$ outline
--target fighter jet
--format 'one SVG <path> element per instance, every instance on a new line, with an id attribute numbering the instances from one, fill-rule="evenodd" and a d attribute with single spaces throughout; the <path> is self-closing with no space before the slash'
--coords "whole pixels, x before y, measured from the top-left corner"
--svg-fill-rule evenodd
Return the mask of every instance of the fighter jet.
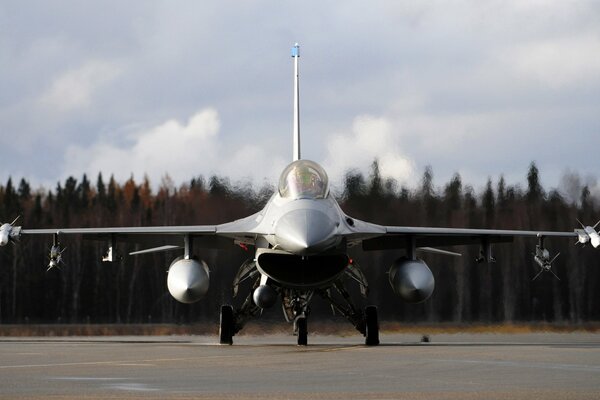
<path id="1" fill-rule="evenodd" d="M 0 226 L 0 246 L 15 241 L 23 235 L 53 235 L 53 251 L 50 265 L 58 264 L 58 256 L 63 253 L 58 244 L 58 236 L 81 235 L 85 239 L 106 241 L 108 249 L 104 261 L 114 261 L 120 256 L 115 252 L 118 241 L 143 243 L 149 238 L 161 238 L 166 244 L 129 253 L 135 255 L 167 251 L 181 251 L 181 255 L 173 260 L 168 271 L 167 284 L 170 294 L 181 303 L 192 303 L 200 300 L 209 292 L 210 268 L 199 257 L 203 250 L 239 246 L 249 249 L 254 255 L 242 264 L 232 284 L 233 294 L 237 295 L 243 282 L 252 282 L 251 288 L 239 308 L 226 304 L 221 307 L 219 336 L 220 344 L 233 344 L 233 338 L 249 320 L 280 301 L 285 319 L 293 325 L 298 345 L 308 345 L 308 321 L 311 299 L 316 295 L 328 301 L 333 309 L 346 318 L 365 338 L 365 345 L 379 345 L 379 326 L 376 306 L 368 306 L 363 310 L 355 305 L 347 291 L 347 282 L 356 283 L 365 297 L 368 291 L 368 283 L 357 261 L 350 258 L 348 252 L 351 247 L 361 247 L 364 251 L 379 250 L 404 250 L 405 255 L 395 260 L 389 270 L 389 281 L 394 292 L 405 301 L 413 303 L 423 302 L 431 296 L 435 285 L 435 279 L 429 267 L 417 254 L 423 251 L 454 255 L 458 254 L 437 247 L 461 245 L 480 245 L 480 262 L 493 262 L 492 244 L 511 241 L 518 236 L 538 237 L 539 243 L 535 257 L 544 270 L 550 270 L 553 259 L 543 245 L 543 237 L 574 237 L 580 243 L 598 244 L 598 234 L 593 226 L 571 232 L 474 229 L 435 227 L 386 226 L 359 220 L 345 213 L 331 194 L 327 173 L 318 163 L 301 157 L 299 111 L 299 44 L 292 47 L 294 69 L 293 160 L 281 173 L 276 191 L 262 210 L 246 218 L 218 225 L 48 229 L 26 229 L 7 223 Z"/>

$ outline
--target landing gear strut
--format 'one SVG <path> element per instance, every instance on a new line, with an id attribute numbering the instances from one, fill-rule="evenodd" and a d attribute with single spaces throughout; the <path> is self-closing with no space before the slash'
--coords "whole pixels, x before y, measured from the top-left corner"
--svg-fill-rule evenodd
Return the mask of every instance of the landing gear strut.
<path id="1" fill-rule="evenodd" d="M 369 346 L 379 345 L 379 328 L 377 306 L 366 306 L 364 313 L 357 309 L 352 302 L 348 293 L 340 282 L 336 282 L 334 287 L 338 293 L 342 295 L 343 303 L 333 298 L 330 290 L 323 290 L 318 292 L 324 299 L 328 301 L 333 309 L 345 317 L 348 321 L 352 323 L 357 330 L 365 336 L 365 344 Z"/>
<path id="2" fill-rule="evenodd" d="M 220 326 L 219 335 L 221 344 L 227 344 L 231 345 L 233 342 L 233 336 L 239 332 L 249 320 L 261 314 L 262 309 L 255 304 L 253 300 L 253 292 L 260 284 L 260 276 L 255 281 L 251 288 L 242 305 L 239 309 L 235 309 L 230 305 L 222 305 L 220 317 Z M 255 263 L 249 261 L 243 264 L 237 274 L 233 286 L 233 290 L 234 298 L 238 293 L 239 283 L 254 277 L 258 274 Z"/>
<path id="3" fill-rule="evenodd" d="M 308 332 L 307 319 L 310 312 L 309 303 L 314 293 L 312 290 L 304 291 L 289 289 L 284 289 L 283 291 L 282 304 L 285 316 L 288 321 L 293 321 L 294 325 L 294 333 L 297 337 L 297 344 L 300 346 L 306 346 L 308 343 Z"/>
<path id="4" fill-rule="evenodd" d="M 376 306 L 368 306 L 362 311 L 354 305 L 350 295 L 346 289 L 342 277 L 327 287 L 318 289 L 309 289 L 293 288 L 276 285 L 272 286 L 281 300 L 285 318 L 289 322 L 293 322 L 294 333 L 297 337 L 297 345 L 302 346 L 308 345 L 308 325 L 307 320 L 310 313 L 310 308 L 309 304 L 314 294 L 318 294 L 330 304 L 333 311 L 342 315 L 365 337 L 365 345 L 370 346 L 380 345 L 378 314 Z M 220 344 L 232 344 L 234 335 L 238 333 L 249 320 L 261 314 L 263 309 L 256 304 L 253 299 L 253 293 L 261 284 L 261 279 L 255 261 L 250 260 L 242 265 L 234 281 L 233 288 L 234 298 L 237 294 L 240 283 L 250 279 L 256 278 L 247 297 L 239 309 L 235 309 L 229 305 L 221 306 L 220 329 Z M 368 284 L 366 278 L 356 263 L 351 262 L 345 272 L 345 276 L 358 283 L 362 295 L 365 299 L 368 294 Z"/>

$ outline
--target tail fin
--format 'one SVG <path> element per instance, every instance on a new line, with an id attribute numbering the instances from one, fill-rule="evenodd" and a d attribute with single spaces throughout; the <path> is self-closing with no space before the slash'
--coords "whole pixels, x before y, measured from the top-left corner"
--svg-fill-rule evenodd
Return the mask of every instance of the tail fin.
<path id="1" fill-rule="evenodd" d="M 300 56 L 299 48 L 299 44 L 295 42 L 295 44 L 291 51 L 291 55 L 294 59 L 294 105 L 293 128 L 293 161 L 301 160 L 300 145 L 300 132 L 299 109 L 299 81 L 298 60 Z"/>

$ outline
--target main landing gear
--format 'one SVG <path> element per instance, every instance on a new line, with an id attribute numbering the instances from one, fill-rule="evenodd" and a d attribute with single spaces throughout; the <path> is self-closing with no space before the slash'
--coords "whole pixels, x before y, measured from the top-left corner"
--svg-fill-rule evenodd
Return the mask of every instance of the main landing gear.
<path id="1" fill-rule="evenodd" d="M 366 307 L 364 312 L 354 317 L 352 321 L 357 321 L 355 328 L 365 336 L 365 345 L 370 346 L 375 346 L 380 344 L 379 335 L 379 327 L 377 307 L 372 305 Z M 223 305 L 221 308 L 220 317 L 219 340 L 219 344 L 229 345 L 233 345 L 233 337 L 241 328 L 236 325 L 236 317 L 232 305 Z M 305 347 L 308 343 L 308 320 L 307 315 L 303 314 L 298 316 L 294 320 L 294 333 L 297 337 L 297 344 Z"/>
<path id="2" fill-rule="evenodd" d="M 367 306 L 365 309 L 365 334 L 364 332 L 365 340 L 365 344 L 368 346 L 374 346 L 380 344 L 379 337 L 379 327 L 377 310 L 377 306 Z"/>
<path id="3" fill-rule="evenodd" d="M 285 287 L 278 285 L 270 286 L 281 300 L 284 315 L 287 322 L 293 323 L 294 331 L 299 346 L 306 346 L 308 342 L 308 317 L 310 313 L 309 304 L 314 294 L 317 294 L 329 303 L 333 312 L 343 315 L 365 338 L 365 345 L 370 346 L 375 346 L 380 344 L 377 306 L 367 306 L 364 311 L 357 309 L 345 287 L 343 276 L 333 282 L 327 288 L 311 289 L 305 289 Z M 254 261 L 248 261 L 241 266 L 233 284 L 234 298 L 237 294 L 240 283 L 254 278 L 254 283 L 241 307 L 235 309 L 230 305 L 221 306 L 219 338 L 220 343 L 229 345 L 233 344 L 233 336 L 237 334 L 249 320 L 258 316 L 262 313 L 263 309 L 256 305 L 253 298 L 253 293 L 261 284 L 261 276 Z M 345 277 L 358 283 L 362 295 L 366 298 L 368 294 L 368 285 L 364 275 L 356 263 L 352 263 L 344 272 Z"/>
<path id="4" fill-rule="evenodd" d="M 230 305 L 222 305 L 220 315 L 220 327 L 219 332 L 220 344 L 226 344 L 231 345 L 233 344 L 234 326 L 234 318 L 233 307 Z"/>

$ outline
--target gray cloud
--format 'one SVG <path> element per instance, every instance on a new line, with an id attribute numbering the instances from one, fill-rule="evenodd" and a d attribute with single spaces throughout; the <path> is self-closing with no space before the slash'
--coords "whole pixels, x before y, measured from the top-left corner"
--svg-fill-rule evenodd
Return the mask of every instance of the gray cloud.
<path id="1" fill-rule="evenodd" d="M 218 115 L 219 127 L 211 155 L 195 148 L 197 160 L 232 159 L 250 163 L 247 173 L 258 183 L 291 154 L 291 61 L 288 48 L 297 40 L 302 44 L 301 72 L 303 155 L 331 165 L 337 176 L 344 167 L 368 168 L 361 157 L 345 157 L 343 161 L 332 161 L 332 145 L 346 154 L 358 154 L 361 135 L 370 130 L 356 128 L 356 120 L 381 121 L 392 137 L 390 146 L 372 146 L 365 154 L 387 159 L 388 165 L 409 166 L 413 177 L 406 179 L 406 168 L 391 169 L 390 176 L 416 183 L 424 166 L 430 163 L 440 184 L 457 171 L 476 186 L 503 173 L 512 181 L 523 179 L 529 162 L 537 160 L 545 183 L 556 186 L 567 167 L 586 176 L 598 172 L 600 163 L 595 150 L 600 142 L 600 6 L 594 1 L 562 2 L 433 2 L 387 1 L 377 3 L 320 1 L 289 5 L 273 1 L 257 1 L 232 4 L 225 2 L 100 2 L 4 2 L 0 7 L 0 129 L 1 179 L 24 176 L 37 183 L 50 184 L 70 174 L 77 176 L 106 164 L 80 161 L 89 155 L 96 157 L 101 146 L 138 155 L 132 135 L 153 132 L 167 121 L 179 121 L 182 127 L 194 114 L 211 108 Z M 235 169 L 208 165 L 185 155 L 185 165 L 167 172 L 181 180 L 216 171 L 235 175 Z M 121 174 L 161 173 L 164 165 L 119 164 Z M 275 155 L 273 163 L 244 161 L 243 155 Z"/>

